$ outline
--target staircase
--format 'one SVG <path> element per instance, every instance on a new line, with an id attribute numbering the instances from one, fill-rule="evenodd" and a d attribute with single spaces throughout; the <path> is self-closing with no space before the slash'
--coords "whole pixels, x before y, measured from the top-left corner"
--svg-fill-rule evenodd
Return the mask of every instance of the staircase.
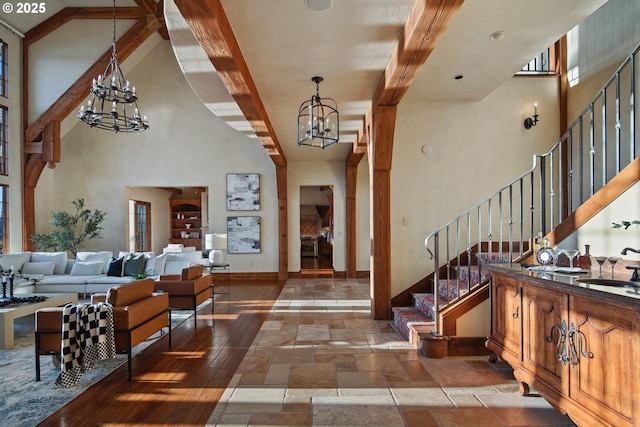
<path id="1" fill-rule="evenodd" d="M 482 266 L 491 263 L 515 263 L 531 257 L 531 243 L 539 231 L 549 239 L 553 246 L 568 236 L 610 202 L 640 179 L 640 144 L 636 136 L 640 115 L 640 109 L 636 109 L 635 82 L 640 80 L 639 45 L 619 68 L 548 153 L 534 156 L 532 168 L 524 174 L 426 237 L 425 246 L 431 262 L 432 274 L 392 299 L 393 325 L 401 335 L 416 347 L 420 346 L 420 336 L 442 337 L 455 335 L 455 318 L 476 306 L 479 300 L 490 298 Z"/>
<path id="2" fill-rule="evenodd" d="M 393 325 L 400 335 L 414 345 L 418 347 L 421 334 L 431 333 L 435 326 L 436 313 L 439 313 L 444 324 L 449 325 L 445 327 L 446 334 L 455 330 L 455 321 L 460 312 L 454 314 L 446 312 L 454 307 L 458 308 L 466 304 L 462 312 L 466 312 L 476 306 L 480 301 L 468 298 L 487 290 L 487 279 L 482 270 L 482 266 L 492 263 L 508 263 L 509 260 L 496 254 L 478 253 L 477 264 L 450 268 L 450 274 L 445 278 L 439 279 L 438 290 L 438 309 L 435 308 L 436 299 L 433 292 L 414 292 L 410 294 L 414 304 L 404 307 L 393 307 L 394 320 Z M 454 316 L 450 320 L 446 317 L 450 315 Z"/>

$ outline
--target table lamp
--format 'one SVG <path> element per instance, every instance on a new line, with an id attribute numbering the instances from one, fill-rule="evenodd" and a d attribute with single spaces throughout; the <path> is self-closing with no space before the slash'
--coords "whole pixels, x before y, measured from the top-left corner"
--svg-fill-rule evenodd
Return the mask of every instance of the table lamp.
<path id="1" fill-rule="evenodd" d="M 224 263 L 224 257 L 223 250 L 227 248 L 227 234 L 220 234 L 215 233 L 211 234 L 205 234 L 205 249 L 210 249 L 209 256 L 209 261 L 214 265 L 219 265 Z"/>

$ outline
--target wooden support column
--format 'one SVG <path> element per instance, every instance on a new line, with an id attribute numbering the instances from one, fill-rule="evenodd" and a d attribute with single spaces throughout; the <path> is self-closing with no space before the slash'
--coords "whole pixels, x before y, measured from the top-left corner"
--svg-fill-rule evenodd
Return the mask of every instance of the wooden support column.
<path id="1" fill-rule="evenodd" d="M 276 166 L 276 177 L 278 204 L 278 230 L 279 234 L 278 243 L 279 247 L 278 256 L 278 280 L 284 280 L 288 279 L 288 208 L 287 185 L 287 167 L 286 166 Z"/>
<path id="2" fill-rule="evenodd" d="M 345 174 L 346 188 L 345 213 L 345 222 L 346 236 L 345 240 L 346 248 L 346 278 L 355 278 L 357 275 L 357 260 L 356 241 L 357 235 L 356 230 L 357 226 L 356 215 L 357 217 L 356 204 L 357 174 L 358 164 L 351 164 L 347 162 Z"/>
<path id="3" fill-rule="evenodd" d="M 370 164 L 371 238 L 371 277 L 372 301 L 371 305 L 372 317 L 377 320 L 388 320 L 392 318 L 391 305 L 391 215 L 390 211 L 391 195 L 391 187 L 390 176 L 397 106 L 378 106 L 373 114 L 372 135 L 369 148 Z"/>
<path id="4" fill-rule="evenodd" d="M 42 159 L 42 155 L 38 153 L 26 155 L 24 172 L 23 189 L 23 215 L 22 244 L 23 250 L 34 250 L 35 246 L 31 240 L 31 236 L 35 233 L 35 189 L 40 175 L 46 164 Z"/>

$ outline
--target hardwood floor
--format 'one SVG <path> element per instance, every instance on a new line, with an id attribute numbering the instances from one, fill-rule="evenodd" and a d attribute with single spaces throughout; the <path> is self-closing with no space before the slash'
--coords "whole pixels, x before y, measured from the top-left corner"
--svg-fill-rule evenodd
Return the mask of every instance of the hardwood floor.
<path id="1" fill-rule="evenodd" d="M 332 267 L 331 256 L 320 255 L 317 257 L 301 257 L 301 270 L 322 270 L 331 269 Z"/>
<path id="2" fill-rule="evenodd" d="M 45 426 L 133 425 L 146 426 L 169 424 L 180 425 L 204 425 L 261 327 L 280 291 L 285 282 L 271 281 L 250 282 L 233 281 L 220 283 L 216 288 L 216 292 L 231 292 L 219 295 L 215 302 L 215 314 L 211 314 L 209 305 L 202 308 L 198 314 L 198 327 L 194 328 L 192 318 L 177 326 L 172 332 L 172 347 L 168 348 L 168 336 L 164 337 L 133 358 L 133 378 L 127 382 L 126 364 L 122 366 L 43 421 L 40 425 Z"/>

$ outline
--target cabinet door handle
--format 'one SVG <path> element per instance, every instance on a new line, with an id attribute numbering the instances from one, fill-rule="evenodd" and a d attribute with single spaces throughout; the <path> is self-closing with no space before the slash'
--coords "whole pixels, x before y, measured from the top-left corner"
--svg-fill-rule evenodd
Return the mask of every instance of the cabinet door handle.
<path id="1" fill-rule="evenodd" d="M 520 309 L 519 305 L 517 308 L 516 306 L 516 310 L 515 313 L 512 313 L 512 317 L 515 319 L 518 319 L 519 317 L 519 313 Z"/>
<path id="2" fill-rule="evenodd" d="M 569 332 L 567 333 L 569 340 L 569 349 L 570 353 L 569 358 L 569 362 L 573 367 L 579 363 L 579 357 L 592 358 L 594 357 L 594 354 L 588 350 L 586 342 L 586 337 L 582 331 L 576 329 L 572 322 Z M 577 342 L 577 348 L 576 345 L 576 340 Z"/>
<path id="3" fill-rule="evenodd" d="M 554 341 L 553 340 L 554 331 L 557 331 L 558 335 L 558 339 L 556 345 L 555 357 L 559 361 L 563 362 L 563 364 L 566 364 L 568 360 L 566 344 L 567 332 L 566 323 L 563 319 L 561 326 L 555 324 L 551 326 L 550 330 L 549 335 L 545 336 L 545 341 L 550 343 Z"/>

